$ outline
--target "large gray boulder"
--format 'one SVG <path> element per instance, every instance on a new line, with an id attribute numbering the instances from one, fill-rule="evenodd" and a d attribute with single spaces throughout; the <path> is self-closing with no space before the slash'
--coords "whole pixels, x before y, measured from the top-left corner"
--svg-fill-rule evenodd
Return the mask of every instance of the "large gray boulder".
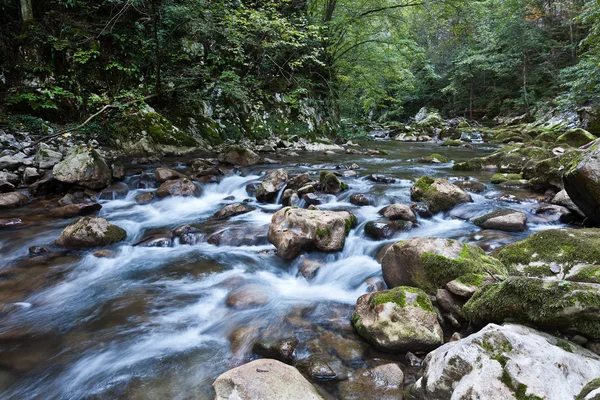
<path id="1" fill-rule="evenodd" d="M 476 246 L 449 239 L 430 237 L 418 237 L 405 241 L 397 242 L 386 251 L 381 261 L 384 280 L 390 289 L 397 286 L 412 286 L 421 288 L 430 293 L 434 293 L 437 289 L 442 288 L 449 282 L 463 275 L 470 274 L 487 274 L 487 270 L 492 273 L 505 274 L 506 270 L 499 261 L 489 256 L 480 248 Z"/>
<path id="2" fill-rule="evenodd" d="M 277 249 L 280 256 L 285 259 L 293 259 L 305 250 L 315 249 L 327 252 L 333 252 L 343 250 L 346 236 L 356 221 L 355 217 L 350 213 L 344 211 L 340 212 L 316 210 L 310 210 L 287 207 L 274 214 L 269 230 L 268 239 Z"/>
<path id="3" fill-rule="evenodd" d="M 471 196 L 457 186 L 444 179 L 439 178 L 435 179 L 428 177 L 421 177 L 411 188 L 411 200 L 426 203 L 432 213 L 436 213 L 448 211 L 457 205 L 463 203 L 472 202 Z"/>
<path id="4" fill-rule="evenodd" d="M 522 212 L 510 209 L 500 209 L 479 217 L 473 220 L 474 224 L 484 229 L 488 229 L 499 230 L 509 232 L 520 232 L 527 229 L 527 216 Z"/>
<path id="5" fill-rule="evenodd" d="M 36 153 L 35 159 L 36 165 L 41 169 L 48 169 L 52 168 L 62 160 L 63 156 L 60 152 L 53 150 L 40 147 Z"/>
<path id="6" fill-rule="evenodd" d="M 104 188 L 108 186 L 112 179 L 112 171 L 105 161 L 95 150 L 91 150 L 84 146 L 78 146 L 70 149 L 67 154 L 64 160 L 55 165 L 53 169 L 53 174 L 54 178 L 61 182 L 76 184 L 91 189 L 96 190 Z"/>
<path id="7" fill-rule="evenodd" d="M 564 187 L 569 197 L 578 208 L 589 218 L 595 223 L 600 225 L 600 140 L 597 140 L 587 151 L 574 162 L 572 167 L 566 171 L 563 177 Z"/>
<path id="8" fill-rule="evenodd" d="M 238 146 L 231 146 L 224 152 L 220 154 L 218 158 L 220 162 L 221 162 L 233 165 L 246 166 L 258 165 L 264 163 L 260 156 L 253 151 L 249 149 Z"/>
<path id="9" fill-rule="evenodd" d="M 600 357 L 593 353 L 577 345 L 527 327 L 511 324 L 501 326 L 490 324 L 480 331 L 461 340 L 448 343 L 428 354 L 424 361 L 425 369 L 423 377 L 418 380 L 410 392 L 418 399 L 425 400 L 460 399 L 512 400 L 531 399 L 560 400 L 575 399 L 587 383 L 600 376 Z"/>
<path id="10" fill-rule="evenodd" d="M 89 248 L 93 247 L 104 246 L 125 240 L 127 235 L 125 230 L 115 225 L 111 224 L 103 218 L 84 217 L 72 223 L 65 228 L 55 242 L 57 246 L 68 248 Z"/>
<path id="11" fill-rule="evenodd" d="M 256 199 L 261 202 L 274 202 L 276 199 L 279 192 L 285 187 L 288 180 L 288 175 L 285 170 L 281 169 L 277 169 L 267 174 L 261 183 L 257 188 L 256 193 Z"/>
<path id="12" fill-rule="evenodd" d="M 354 313 L 351 320 L 358 333 L 370 343 L 380 350 L 388 352 L 429 351 L 443 344 L 443 333 L 437 319 L 437 315 L 429 297 L 422 289 L 401 286 L 393 289 L 362 295 L 357 301 Z"/>
<path id="13" fill-rule="evenodd" d="M 415 213 L 412 208 L 406 205 L 400 204 L 392 204 L 381 209 L 378 213 L 382 216 L 391 220 L 400 220 L 409 221 L 413 223 L 417 223 L 417 218 Z"/>
<path id="14" fill-rule="evenodd" d="M 215 400 L 254 400 L 258 399 L 265 400 L 322 400 L 322 398 L 314 387 L 300 373 L 296 368 L 272 359 L 259 359 L 228 371 L 219 376 L 213 384 L 216 395 Z"/>

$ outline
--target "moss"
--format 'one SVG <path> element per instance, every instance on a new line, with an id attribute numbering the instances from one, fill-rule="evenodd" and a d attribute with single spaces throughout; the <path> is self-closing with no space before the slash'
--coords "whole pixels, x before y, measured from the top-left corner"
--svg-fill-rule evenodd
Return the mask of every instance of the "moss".
<path id="1" fill-rule="evenodd" d="M 323 229 L 319 228 L 316 229 L 316 234 L 319 239 L 323 239 L 331 236 L 331 230 L 328 228 Z"/>
<path id="2" fill-rule="evenodd" d="M 600 395 L 596 394 L 593 398 L 589 399 L 588 399 L 588 395 L 594 391 L 600 389 L 600 377 L 589 382 L 584 386 L 580 392 L 575 398 L 575 400 L 586 400 L 584 399 L 592 400 L 600 400 Z"/>
<path id="3" fill-rule="evenodd" d="M 455 147 L 463 145 L 461 144 L 463 143 L 459 140 L 447 140 L 443 142 L 441 146 L 448 147 Z"/>
<path id="4" fill-rule="evenodd" d="M 432 178 L 427 176 L 424 176 L 415 182 L 414 186 L 420 189 L 425 190 L 429 189 L 431 185 L 436 181 Z"/>
<path id="5" fill-rule="evenodd" d="M 562 339 L 558 339 L 555 345 L 560 348 L 570 353 L 573 353 L 573 349 L 571 345 L 568 341 Z"/>
<path id="6" fill-rule="evenodd" d="M 577 269 L 577 271 L 566 278 L 566 279 L 570 281 L 581 282 L 596 283 L 600 283 L 600 265 L 588 265 Z"/>
<path id="7" fill-rule="evenodd" d="M 590 133 L 580 128 L 569 130 L 565 133 L 557 138 L 556 143 L 562 143 L 567 144 L 574 147 L 579 147 L 584 145 L 596 139 L 596 137 Z"/>
<path id="8" fill-rule="evenodd" d="M 443 163 L 448 163 L 450 160 L 446 157 L 440 154 L 434 153 L 429 156 L 419 159 L 418 162 L 423 163 L 432 163 L 436 162 Z"/>
<path id="9" fill-rule="evenodd" d="M 240 146 L 234 145 L 235 146 L 230 146 L 227 151 L 228 152 L 234 152 L 241 156 L 245 155 L 248 151 L 249 150 L 245 148 Z"/>
<path id="10" fill-rule="evenodd" d="M 480 158 L 474 158 L 466 162 L 457 163 L 453 165 L 453 170 L 460 171 L 478 171 L 482 170 L 485 164 L 484 163 L 484 159 Z"/>
<path id="11" fill-rule="evenodd" d="M 481 287 L 483 284 L 485 280 L 486 276 L 485 276 L 481 274 L 472 273 L 468 273 L 457 278 L 455 279 L 460 283 L 465 285 L 472 286 Z"/>
<path id="12" fill-rule="evenodd" d="M 407 293 L 415 294 L 417 296 L 411 302 L 413 306 L 418 307 L 428 312 L 435 312 L 433 305 L 427 295 L 423 290 L 416 288 L 404 286 L 400 286 L 393 289 L 374 293 L 369 300 L 369 304 L 371 308 L 375 308 L 378 305 L 389 303 L 393 303 L 401 307 L 405 307 L 410 304 L 407 300 Z"/>
<path id="13" fill-rule="evenodd" d="M 105 245 L 116 243 L 122 241 L 126 239 L 127 234 L 125 230 L 117 226 L 113 225 L 109 225 L 104 237 L 103 241 Z"/>
<path id="14" fill-rule="evenodd" d="M 508 181 L 517 181 L 523 179 L 523 178 L 522 174 L 504 174 L 500 173 L 498 174 L 494 174 L 492 178 L 491 179 L 491 183 L 495 184 L 499 184 Z"/>

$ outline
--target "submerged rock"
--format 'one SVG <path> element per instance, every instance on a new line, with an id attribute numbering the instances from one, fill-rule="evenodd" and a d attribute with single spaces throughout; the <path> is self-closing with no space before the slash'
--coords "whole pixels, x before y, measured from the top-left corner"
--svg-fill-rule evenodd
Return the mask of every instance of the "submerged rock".
<path id="1" fill-rule="evenodd" d="M 253 151 L 249 149 L 238 146 L 231 146 L 223 153 L 219 155 L 219 161 L 225 163 L 233 165 L 246 166 L 258 165 L 264 163 L 260 156 Z"/>
<path id="2" fill-rule="evenodd" d="M 224 207 L 213 215 L 213 218 L 218 219 L 226 219 L 230 218 L 234 216 L 241 215 L 250 212 L 254 210 L 253 208 L 241 203 L 237 203 L 235 204 L 231 204 Z"/>
<path id="3" fill-rule="evenodd" d="M 259 246 L 268 244 L 267 235 L 268 225 L 260 227 L 254 227 L 246 226 L 230 227 L 209 236 L 208 243 L 218 246 L 232 246 L 236 247 L 243 246 Z"/>
<path id="4" fill-rule="evenodd" d="M 520 325 L 508 324 L 501 326 L 490 324 L 480 331 L 464 339 L 448 343 L 428 354 L 424 361 L 426 366 L 423 377 L 419 379 L 411 390 L 411 394 L 420 400 L 439 399 L 540 399 L 555 400 L 574 399 L 588 382 L 600 375 L 600 357 L 574 344 Z"/>
<path id="5" fill-rule="evenodd" d="M 506 274 L 506 270 L 500 261 L 487 255 L 480 247 L 448 239 L 429 237 L 419 237 L 404 241 L 397 242 L 386 251 L 381 262 L 384 280 L 390 289 L 397 286 L 415 286 L 432 293 L 441 288 L 449 282 L 463 275 L 472 273 L 479 274 L 491 273 Z"/>
<path id="6" fill-rule="evenodd" d="M 246 309 L 261 306 L 268 302 L 269 299 L 266 288 L 262 286 L 254 284 L 248 284 L 235 289 L 226 297 L 225 301 L 227 306 L 237 309 Z"/>
<path id="7" fill-rule="evenodd" d="M 218 377 L 213 384 L 216 395 L 215 400 L 253 400 L 257 399 L 266 400 L 321 400 L 322 398 L 317 391 L 300 373 L 297 369 L 272 359 L 259 359 L 228 371 Z"/>
<path id="8" fill-rule="evenodd" d="M 430 299 L 425 292 L 420 289 L 401 286 L 390 290 L 365 294 L 358 299 L 351 321 L 359 334 L 380 350 L 390 352 L 417 351 L 429 351 L 443 343 L 443 332 L 438 322 L 436 313 Z"/>
<path id="9" fill-rule="evenodd" d="M 525 214 L 521 212 L 509 209 L 500 209 L 479 217 L 473 220 L 474 224 L 484 229 L 491 229 L 512 232 L 520 232 L 527 229 L 527 218 Z"/>
<path id="10" fill-rule="evenodd" d="M 398 232 L 403 231 L 408 231 L 413 227 L 413 223 L 408 221 L 398 220 L 392 221 L 371 221 L 366 224 L 364 230 L 366 235 L 371 238 L 377 240 L 388 239 L 394 237 Z"/>
<path id="11" fill-rule="evenodd" d="M 186 197 L 196 197 L 200 194 L 198 187 L 190 179 L 185 178 L 183 179 L 169 180 L 165 182 L 157 189 L 156 194 L 157 198 L 163 198 L 171 196 Z"/>
<path id="12" fill-rule="evenodd" d="M 65 205 L 60 207 L 54 208 L 48 211 L 48 215 L 58 218 L 71 218 L 77 216 L 81 216 L 88 215 L 100 210 L 102 207 L 99 203 L 92 202 L 88 203 L 84 203 L 74 204 Z"/>
<path id="13" fill-rule="evenodd" d="M 95 150 L 91 150 L 84 146 L 77 146 L 69 150 L 64 160 L 54 166 L 53 171 L 54 178 L 62 182 L 76 184 L 87 188 L 96 190 L 104 188 L 108 186 L 112 179 L 112 171 L 105 161 Z"/>
<path id="14" fill-rule="evenodd" d="M 61 233 L 56 242 L 57 246 L 69 248 L 87 248 L 107 245 L 125 240 L 127 235 L 126 231 L 119 227 L 111 224 L 103 218 L 84 217 L 68 225 Z"/>
<path id="15" fill-rule="evenodd" d="M 416 162 L 423 163 L 432 164 L 443 163 L 447 163 L 451 161 L 446 157 L 440 154 L 434 153 L 429 156 L 418 159 L 418 161 Z"/>
<path id="16" fill-rule="evenodd" d="M 266 175 L 266 176 L 261 183 L 257 188 L 256 193 L 256 199 L 261 202 L 269 203 L 275 201 L 279 193 L 286 185 L 288 180 L 288 176 L 284 169 L 278 169 L 273 171 Z"/>
<path id="17" fill-rule="evenodd" d="M 440 212 L 448 211 L 458 204 L 472 202 L 472 197 L 457 186 L 444 179 L 435 179 L 428 177 L 422 177 L 415 183 L 411 189 L 411 199 L 414 201 L 421 201 L 426 203 L 432 213 L 436 214 Z"/>
<path id="18" fill-rule="evenodd" d="M 339 383 L 338 388 L 341 398 L 345 400 L 402 400 L 403 396 L 404 375 L 398 364 L 391 363 L 367 369 L 359 369 L 349 376 L 348 380 Z"/>
<path id="19" fill-rule="evenodd" d="M 113 200 L 126 197 L 129 191 L 129 187 L 123 182 L 118 182 L 106 188 L 101 191 L 98 197 L 104 200 Z"/>
<path id="20" fill-rule="evenodd" d="M 304 250 L 316 249 L 327 252 L 333 252 L 342 250 L 345 243 L 345 239 L 352 226 L 356 224 L 356 219 L 350 212 L 339 212 L 315 210 L 309 210 L 287 207 L 274 214 L 269 230 L 268 239 L 277 249 L 280 256 L 285 259 L 292 259 L 298 256 Z"/>

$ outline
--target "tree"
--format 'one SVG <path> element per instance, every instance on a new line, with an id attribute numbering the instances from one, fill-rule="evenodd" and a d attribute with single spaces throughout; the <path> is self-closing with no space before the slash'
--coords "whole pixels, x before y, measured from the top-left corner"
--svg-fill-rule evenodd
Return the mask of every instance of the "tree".
<path id="1" fill-rule="evenodd" d="M 32 0 L 20 0 L 22 18 L 23 22 L 27 22 L 33 20 L 34 18 L 33 11 Z"/>

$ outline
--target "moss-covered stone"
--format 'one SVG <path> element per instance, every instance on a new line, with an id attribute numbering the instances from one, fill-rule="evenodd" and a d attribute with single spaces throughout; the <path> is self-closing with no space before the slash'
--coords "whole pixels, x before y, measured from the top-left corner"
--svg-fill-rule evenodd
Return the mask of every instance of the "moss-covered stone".
<path id="1" fill-rule="evenodd" d="M 575 398 L 575 400 L 600 400 L 600 377 L 591 381 L 583 387 L 581 391 Z M 596 392 L 595 394 L 590 397 L 591 392 Z"/>
<path id="2" fill-rule="evenodd" d="M 567 144 L 574 147 L 579 147 L 591 142 L 597 138 L 589 132 L 580 128 L 569 130 L 557 138 L 556 143 L 562 143 Z"/>
<path id="3" fill-rule="evenodd" d="M 460 140 L 447 140 L 443 142 L 441 146 L 448 147 L 457 147 L 462 145 L 462 141 Z"/>
<path id="4" fill-rule="evenodd" d="M 321 191 L 325 193 L 333 194 L 337 194 L 343 191 L 348 189 L 348 186 L 342 182 L 340 180 L 334 173 L 326 171 L 321 171 L 319 181 Z"/>
<path id="5" fill-rule="evenodd" d="M 425 202 L 432 213 L 436 213 L 448 211 L 458 204 L 472 201 L 471 196 L 455 185 L 444 179 L 435 179 L 425 176 L 416 181 L 411 190 L 411 199 L 414 201 Z"/>
<path id="6" fill-rule="evenodd" d="M 434 153 L 429 156 L 425 157 L 422 158 L 417 161 L 420 163 L 448 163 L 450 160 L 446 157 L 440 154 Z"/>
<path id="7" fill-rule="evenodd" d="M 498 173 L 493 175 L 491 179 L 491 183 L 496 184 L 500 184 L 509 181 L 518 181 L 522 179 L 522 174 L 508 174 Z"/>

